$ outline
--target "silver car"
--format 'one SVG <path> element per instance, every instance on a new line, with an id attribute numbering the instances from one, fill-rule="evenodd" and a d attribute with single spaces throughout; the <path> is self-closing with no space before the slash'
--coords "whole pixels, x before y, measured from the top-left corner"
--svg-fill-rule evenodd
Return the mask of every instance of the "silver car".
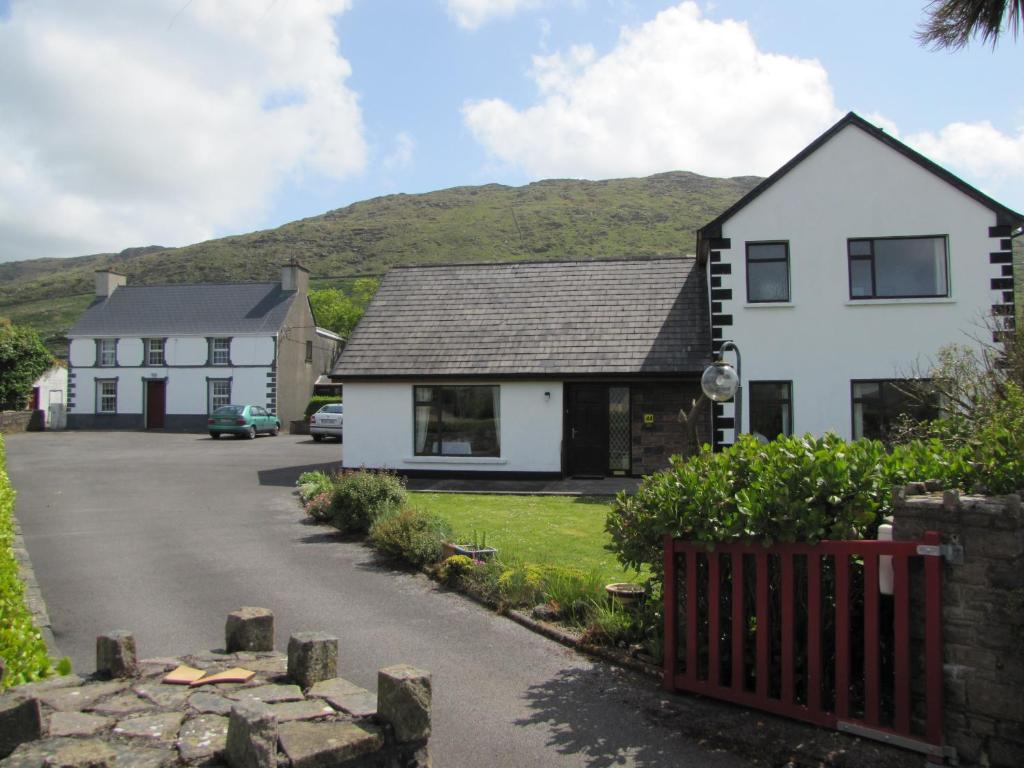
<path id="1" fill-rule="evenodd" d="M 343 438 L 343 405 L 339 403 L 331 403 L 323 406 L 310 417 L 309 430 L 314 441 L 321 441 L 324 436 L 336 437 L 340 442 Z"/>

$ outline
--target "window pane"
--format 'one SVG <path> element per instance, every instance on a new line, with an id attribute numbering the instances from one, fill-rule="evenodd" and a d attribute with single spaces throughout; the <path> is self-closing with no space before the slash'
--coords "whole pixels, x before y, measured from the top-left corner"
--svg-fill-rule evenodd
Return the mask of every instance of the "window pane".
<path id="1" fill-rule="evenodd" d="M 769 439 L 774 439 L 781 435 L 792 435 L 791 404 L 791 384 L 787 382 L 750 382 L 750 406 L 751 432 L 762 435 Z"/>
<path id="2" fill-rule="evenodd" d="M 788 262 L 753 262 L 748 265 L 748 298 L 750 302 L 763 301 L 789 301 L 789 277 Z"/>
<path id="3" fill-rule="evenodd" d="M 116 366 L 116 340 L 112 339 L 102 339 L 100 342 L 100 366 Z"/>
<path id="4" fill-rule="evenodd" d="M 866 256 L 870 256 L 872 252 L 871 246 L 872 240 L 851 240 L 849 243 L 849 253 L 853 256 L 859 255 Z"/>
<path id="5" fill-rule="evenodd" d="M 865 259 L 852 259 L 850 263 L 851 297 L 869 297 L 874 295 L 874 289 L 872 271 L 872 261 Z"/>
<path id="6" fill-rule="evenodd" d="M 414 387 L 414 451 L 418 455 L 479 456 L 500 456 L 500 429 L 499 386 L 450 386 L 446 387 Z"/>
<path id="7" fill-rule="evenodd" d="M 907 239 L 874 240 L 876 276 L 878 280 L 876 296 L 947 296 L 945 242 L 944 238 L 915 238 Z"/>
<path id="8" fill-rule="evenodd" d="M 756 244 L 749 244 L 747 248 L 748 258 L 751 261 L 755 261 L 768 259 L 779 260 L 785 260 L 787 257 L 787 247 L 786 243 L 760 243 Z"/>
<path id="9" fill-rule="evenodd" d="M 212 364 L 217 365 L 228 365 L 230 362 L 230 339 L 226 338 L 218 338 L 213 340 L 211 360 Z"/>
<path id="10" fill-rule="evenodd" d="M 893 380 L 895 381 L 857 382 L 853 385 L 853 438 L 885 439 L 894 425 L 904 416 L 917 420 L 929 420 L 939 417 L 938 396 L 927 387 L 927 383 L 911 380 Z"/>
<path id="11" fill-rule="evenodd" d="M 609 387 L 609 468 L 613 470 L 628 471 L 630 467 L 632 441 L 631 440 L 629 387 Z"/>

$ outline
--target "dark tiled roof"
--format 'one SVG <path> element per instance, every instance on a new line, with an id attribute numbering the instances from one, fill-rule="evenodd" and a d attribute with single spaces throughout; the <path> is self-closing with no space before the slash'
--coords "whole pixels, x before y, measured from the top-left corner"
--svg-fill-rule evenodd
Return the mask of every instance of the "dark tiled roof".
<path id="1" fill-rule="evenodd" d="M 710 360 L 705 280 L 694 258 L 671 259 L 457 265 L 395 268 L 387 274 L 332 373 L 344 380 L 401 376 L 522 376 L 672 374 L 700 372 Z"/>
<path id="2" fill-rule="evenodd" d="M 192 284 L 118 287 L 107 299 L 98 299 L 90 305 L 69 332 L 69 336 L 133 335 L 146 336 L 162 336 L 175 334 L 220 335 L 259 333 L 274 333 L 279 330 L 296 293 L 282 291 L 279 283 L 245 283 L 241 284 Z"/>

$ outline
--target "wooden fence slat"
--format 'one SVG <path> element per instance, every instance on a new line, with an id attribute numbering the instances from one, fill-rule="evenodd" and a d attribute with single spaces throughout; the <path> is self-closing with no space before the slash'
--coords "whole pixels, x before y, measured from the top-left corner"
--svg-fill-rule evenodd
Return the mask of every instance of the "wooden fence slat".
<path id="1" fill-rule="evenodd" d="M 731 555 L 732 601 L 732 620 L 731 624 L 732 656 L 731 686 L 734 692 L 738 693 L 744 691 L 745 674 L 744 655 L 746 631 L 746 620 L 744 604 L 744 562 L 742 553 L 734 551 Z"/>
<path id="2" fill-rule="evenodd" d="M 864 560 L 864 680 L 864 720 L 870 726 L 877 726 L 879 722 L 879 678 L 880 674 L 879 665 L 880 642 L 879 631 L 879 595 L 878 576 L 879 564 L 877 555 L 865 555 Z"/>
<path id="3" fill-rule="evenodd" d="M 910 592 L 909 561 L 908 557 L 893 557 L 894 611 L 894 727 L 898 732 L 910 733 L 911 717 L 910 635 L 909 630 L 910 608 Z"/>
<path id="4" fill-rule="evenodd" d="M 708 682 L 717 687 L 721 684 L 720 665 L 720 603 L 721 599 L 719 561 L 720 556 L 717 550 L 708 554 L 708 587 L 707 591 L 708 609 Z"/>
<path id="5" fill-rule="evenodd" d="M 821 619 L 821 557 L 815 553 L 807 555 L 808 591 L 807 658 L 807 690 L 806 699 L 808 709 L 815 712 L 821 709 L 821 656 L 822 646 Z"/>
<path id="6" fill-rule="evenodd" d="M 677 647 L 676 631 L 677 621 L 676 608 L 677 604 L 676 599 L 677 576 L 675 568 L 675 548 L 674 541 L 670 534 L 666 534 L 664 538 L 663 551 L 663 570 L 664 574 L 663 595 L 664 604 L 663 611 L 664 630 L 663 635 L 663 667 L 664 671 L 662 684 L 663 688 L 671 691 L 675 689 L 675 679 Z"/>
<path id="7" fill-rule="evenodd" d="M 844 719 L 849 716 L 849 685 L 850 663 L 849 632 L 849 563 L 847 554 L 836 554 L 835 559 L 835 710 L 837 717 Z"/>
<path id="8" fill-rule="evenodd" d="M 769 591 L 768 568 L 768 554 L 763 548 L 756 552 L 756 694 L 761 699 L 767 699 L 769 692 Z"/>
<path id="9" fill-rule="evenodd" d="M 794 639 L 795 612 L 794 603 L 795 599 L 794 574 L 794 556 L 790 554 L 780 555 L 781 569 L 781 699 L 784 705 L 790 705 L 794 703 L 794 670 L 796 651 Z"/>
<path id="10" fill-rule="evenodd" d="M 687 613 L 686 626 L 686 667 L 685 674 L 690 680 L 697 681 L 698 677 L 697 655 L 698 647 L 698 602 L 699 588 L 697 576 L 697 553 L 695 548 L 691 548 L 686 551 L 686 609 Z"/>

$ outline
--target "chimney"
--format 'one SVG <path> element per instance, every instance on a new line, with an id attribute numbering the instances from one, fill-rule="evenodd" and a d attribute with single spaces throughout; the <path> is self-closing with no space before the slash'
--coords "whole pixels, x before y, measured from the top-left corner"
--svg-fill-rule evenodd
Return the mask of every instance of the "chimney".
<path id="1" fill-rule="evenodd" d="M 97 270 L 95 273 L 95 288 L 96 296 L 100 298 L 107 298 L 119 287 L 125 286 L 127 281 L 126 276 L 111 269 Z"/>
<path id="2" fill-rule="evenodd" d="M 303 294 L 308 293 L 309 274 L 309 270 L 294 259 L 282 266 L 281 273 L 281 286 L 283 291 L 296 291 Z"/>

